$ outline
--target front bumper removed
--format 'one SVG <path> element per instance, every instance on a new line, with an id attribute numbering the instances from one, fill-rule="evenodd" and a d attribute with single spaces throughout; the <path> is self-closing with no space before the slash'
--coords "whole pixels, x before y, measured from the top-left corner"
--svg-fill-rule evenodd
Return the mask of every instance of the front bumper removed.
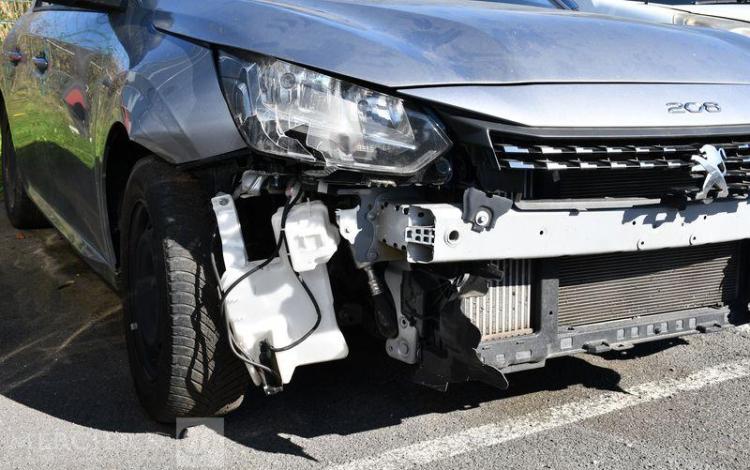
<path id="1" fill-rule="evenodd" d="M 386 189 L 356 191 L 360 206 L 336 211 L 336 226 L 328 220 L 329 209 L 320 201 L 302 203 L 290 213 L 292 228 L 285 229 L 295 251 L 288 256 L 284 253 L 256 275 L 244 280 L 227 301 L 229 328 L 246 357 L 274 368 L 280 380 L 272 387 L 253 365 L 248 366 L 254 381 L 272 391 L 289 382 L 296 366 L 344 358 L 349 350 L 337 324 L 334 299 L 326 265 L 337 250 L 351 249 L 357 269 L 382 268 L 382 285 L 393 298 L 396 333 L 385 340 L 387 355 L 417 367 L 415 377 L 419 382 L 442 390 L 451 382 L 474 379 L 507 388 L 505 373 L 543 366 L 547 359 L 566 355 L 628 349 L 638 343 L 712 331 L 743 320 L 747 311 L 744 288 L 732 302 L 649 312 L 633 309 L 633 315 L 578 324 L 566 323 L 560 314 L 561 260 L 601 254 L 628 253 L 649 258 L 667 249 L 688 249 L 688 262 L 706 247 L 750 239 L 750 204 L 745 200 L 721 200 L 710 204 L 694 203 L 680 209 L 657 205 L 607 204 L 534 208 L 468 189 L 462 204 L 430 203 L 414 190 Z M 221 282 L 225 288 L 259 263 L 247 261 L 240 224 L 231 196 L 219 195 L 213 201 L 219 225 L 227 270 Z M 300 337 L 315 321 L 315 309 L 295 278 L 298 274 L 309 284 L 322 316 L 320 327 L 297 348 L 269 355 L 267 346 L 278 347 Z M 451 281 L 447 290 L 442 270 L 446 265 L 469 269 L 461 283 Z M 650 261 L 650 275 L 659 275 L 659 261 Z M 644 265 L 643 258 L 627 261 L 640 270 Z M 278 212 L 272 225 L 279 235 Z M 710 248 L 705 263 L 714 263 Z M 339 245 L 339 234 L 350 246 Z M 727 269 L 740 261 L 725 262 Z M 719 252 L 743 253 L 726 248 Z"/>
<path id="2" fill-rule="evenodd" d="M 484 336 L 475 350 L 483 363 L 507 372 L 544 366 L 546 359 L 585 352 L 594 353 L 626 349 L 640 343 L 698 333 L 710 332 L 745 319 L 748 302 L 743 302 L 744 292 L 730 305 L 683 310 L 655 315 L 633 314 L 633 318 L 573 327 L 558 322 L 560 284 L 556 259 L 562 257 L 617 253 L 634 253 L 733 242 L 750 238 L 750 205 L 747 200 L 723 200 L 710 204 L 694 203 L 681 210 L 657 205 L 643 206 L 534 210 L 498 204 L 488 197 L 486 206 L 469 207 L 464 197 L 464 205 L 423 203 L 381 195 L 375 198 L 371 208 L 357 219 L 372 221 L 370 246 L 357 252 L 374 257 L 392 259 L 401 257 L 410 263 L 426 265 L 485 260 L 520 260 L 511 268 L 515 277 L 500 301 L 507 310 L 526 292 L 526 323 L 518 321 L 518 312 L 507 312 L 505 317 L 511 325 L 505 334 Z M 536 265 L 534 282 L 518 276 L 519 269 L 530 269 Z M 354 214 L 340 214 L 340 222 L 345 226 L 352 223 Z M 511 327 L 533 325 L 533 333 L 521 327 L 515 335 Z M 476 218 L 481 210 L 485 220 Z M 484 222 L 485 227 L 478 226 L 477 220 Z"/>

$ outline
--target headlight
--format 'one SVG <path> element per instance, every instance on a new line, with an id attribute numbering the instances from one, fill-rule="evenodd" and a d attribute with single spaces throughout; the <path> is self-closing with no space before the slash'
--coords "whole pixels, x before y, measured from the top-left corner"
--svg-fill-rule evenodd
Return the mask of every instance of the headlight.
<path id="1" fill-rule="evenodd" d="M 219 67 L 223 88 L 231 112 L 249 146 L 258 151 L 304 161 L 325 163 L 328 167 L 393 174 L 414 174 L 450 148 L 451 142 L 437 123 L 427 115 L 409 107 L 401 99 L 384 94 L 279 60 L 250 54 L 237 55 L 221 52 L 219 56 Z"/>

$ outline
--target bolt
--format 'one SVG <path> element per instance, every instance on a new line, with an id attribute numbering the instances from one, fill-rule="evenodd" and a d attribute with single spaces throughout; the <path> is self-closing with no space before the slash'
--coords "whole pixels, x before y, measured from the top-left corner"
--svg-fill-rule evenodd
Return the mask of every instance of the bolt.
<path id="1" fill-rule="evenodd" d="M 378 258 L 378 254 L 376 251 L 372 250 L 367 253 L 367 259 L 370 261 L 376 261 Z"/>
<path id="2" fill-rule="evenodd" d="M 476 214 L 475 219 L 475 223 L 482 227 L 487 227 L 489 224 L 491 219 L 491 215 L 488 211 L 484 209 L 480 209 Z"/>
<path id="3" fill-rule="evenodd" d="M 221 206 L 227 206 L 229 203 L 229 199 L 227 198 L 221 198 L 219 202 Z"/>
<path id="4" fill-rule="evenodd" d="M 409 326 L 408 320 L 404 317 L 401 317 L 400 320 L 401 327 L 405 329 L 406 328 Z"/>
<path id="5" fill-rule="evenodd" d="M 401 341 L 399 344 L 399 349 L 398 351 L 401 356 L 406 356 L 408 355 L 410 350 L 409 346 L 405 341 Z"/>

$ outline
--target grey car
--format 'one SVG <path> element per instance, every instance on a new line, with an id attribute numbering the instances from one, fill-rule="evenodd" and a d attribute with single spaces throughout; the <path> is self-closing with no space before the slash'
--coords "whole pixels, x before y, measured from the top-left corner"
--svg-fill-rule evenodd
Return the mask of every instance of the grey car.
<path id="1" fill-rule="evenodd" d="M 411 366 L 415 381 L 438 390 L 473 379 L 505 390 L 510 373 L 540 367 L 556 356 L 627 349 L 644 342 L 712 331 L 745 321 L 748 303 L 747 241 L 750 236 L 750 38 L 728 32 L 654 24 L 573 11 L 570 4 L 541 0 L 498 2 L 467 0 L 38 0 L 5 40 L 1 82 L 2 163 L 7 213 L 15 227 L 29 229 L 53 224 L 105 281 L 123 293 L 124 329 L 135 388 L 144 406 L 156 420 L 223 414 L 237 407 L 254 385 L 267 394 L 281 393 L 297 367 L 346 358 L 354 329 L 365 329 L 383 343 L 386 355 Z"/>

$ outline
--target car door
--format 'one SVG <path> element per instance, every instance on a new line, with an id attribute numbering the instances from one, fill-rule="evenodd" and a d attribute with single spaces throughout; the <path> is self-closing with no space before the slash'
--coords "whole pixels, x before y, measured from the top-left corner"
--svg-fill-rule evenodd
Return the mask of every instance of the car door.
<path id="1" fill-rule="evenodd" d="M 44 132 L 46 136 L 44 159 L 45 170 L 53 179 L 44 194 L 53 196 L 45 199 L 57 227 L 91 263 L 112 267 L 109 233 L 102 184 L 102 157 L 98 155 L 97 110 L 103 108 L 101 100 L 108 99 L 112 77 L 116 72 L 116 52 L 120 46 L 107 13 L 42 3 L 37 8 L 29 28 L 30 41 L 40 41 L 42 50 L 35 55 L 37 62 L 42 62 L 44 70 L 37 67 L 36 73 L 39 77 L 41 104 L 44 110 Z"/>
<path id="2" fill-rule="evenodd" d="M 38 22 L 38 15 L 34 12 L 29 12 L 18 20 L 13 30 L 3 42 L 4 53 L 3 94 L 16 153 L 16 165 L 23 182 L 36 197 L 43 193 L 45 198 L 50 198 L 50 177 L 45 170 L 46 160 L 45 156 L 46 138 L 44 118 L 44 106 L 41 93 L 45 86 L 44 77 L 37 72 L 33 59 L 43 47 L 43 40 L 31 33 L 31 27 Z"/>

